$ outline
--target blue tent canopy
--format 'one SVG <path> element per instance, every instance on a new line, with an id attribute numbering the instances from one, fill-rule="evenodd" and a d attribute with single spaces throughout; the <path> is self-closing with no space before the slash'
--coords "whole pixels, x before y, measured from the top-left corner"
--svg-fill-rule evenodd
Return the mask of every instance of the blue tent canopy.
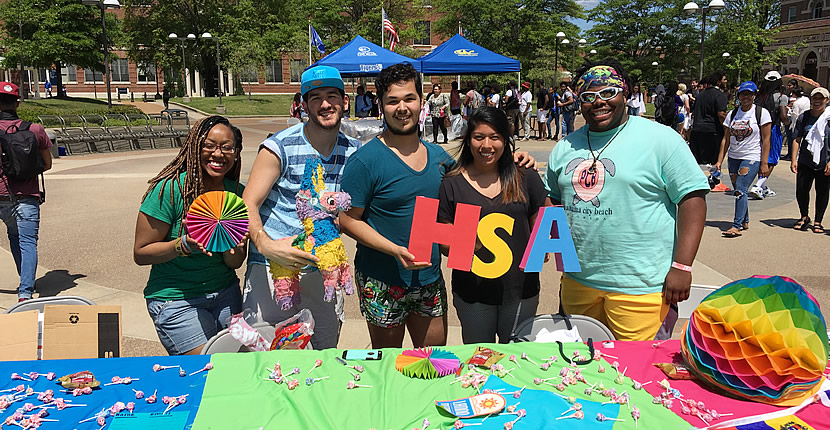
<path id="1" fill-rule="evenodd" d="M 437 47 L 430 53 L 419 58 L 421 62 L 422 72 L 426 75 L 484 74 L 514 72 L 520 71 L 521 67 L 519 61 L 490 51 L 471 42 L 460 35 L 456 35 Z"/>
<path id="2" fill-rule="evenodd" d="M 358 35 L 351 41 L 318 61 L 311 66 L 325 65 L 337 68 L 343 77 L 370 76 L 376 76 L 384 68 L 396 64 L 406 62 L 411 64 L 420 71 L 420 65 L 419 61 L 390 51 L 375 44 Z"/>

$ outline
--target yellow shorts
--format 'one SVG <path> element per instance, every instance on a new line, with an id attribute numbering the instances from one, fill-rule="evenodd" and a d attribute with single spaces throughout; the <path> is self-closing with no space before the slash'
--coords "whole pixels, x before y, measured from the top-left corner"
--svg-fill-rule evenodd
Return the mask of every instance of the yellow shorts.
<path id="1" fill-rule="evenodd" d="M 664 301 L 662 292 L 640 295 L 631 295 L 604 291 L 589 287 L 563 275 L 561 279 L 560 299 L 565 312 L 572 314 L 585 315 L 595 318 L 607 326 L 613 333 L 617 340 L 652 340 L 660 328 L 669 310 L 669 306 Z"/>

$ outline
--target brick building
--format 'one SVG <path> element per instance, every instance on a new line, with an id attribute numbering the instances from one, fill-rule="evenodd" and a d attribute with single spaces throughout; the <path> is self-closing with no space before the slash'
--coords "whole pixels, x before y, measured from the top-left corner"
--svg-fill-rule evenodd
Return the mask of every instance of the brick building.
<path id="1" fill-rule="evenodd" d="M 784 29 L 776 35 L 776 41 L 766 49 L 773 50 L 782 46 L 793 46 L 800 42 L 806 43 L 806 47 L 800 47 L 798 55 L 784 58 L 778 69 L 783 72 L 799 74 L 812 79 L 825 87 L 830 87 L 830 0 L 782 0 L 780 22 Z M 766 71 L 774 68 L 766 64 Z"/>
<path id="2" fill-rule="evenodd" d="M 308 56 L 306 51 L 283 55 L 270 61 L 263 70 L 257 70 L 253 67 L 243 73 L 235 75 L 224 68 L 221 76 L 222 88 L 226 94 L 240 94 L 240 90 L 254 94 L 291 94 L 299 91 L 301 73 L 308 65 Z M 113 49 L 110 53 L 111 65 L 111 90 L 114 101 L 118 98 L 120 89 L 122 98 L 128 98 L 133 94 L 137 100 L 145 96 L 150 98 L 163 90 L 165 72 L 169 77 L 171 70 L 157 70 L 153 64 L 137 64 L 126 58 L 126 52 Z M 65 65 L 60 72 L 68 94 L 74 96 L 106 98 L 106 82 L 103 73 L 71 65 Z M 426 54 L 446 39 L 439 36 L 431 29 L 434 16 L 417 24 L 424 33 L 423 37 L 408 41 L 401 41 Z M 44 69 L 34 70 L 28 69 L 29 93 L 36 96 L 44 96 L 44 82 L 48 79 L 54 83 L 57 71 Z M 216 80 L 207 83 L 197 70 L 190 69 L 188 73 L 187 92 L 193 97 L 204 96 L 206 84 L 216 88 Z M 17 71 L 11 70 L 5 74 L 17 82 Z M 123 15 L 123 10 L 108 10 L 107 13 L 114 13 L 120 19 Z M 358 80 L 347 80 L 347 84 L 358 85 Z M 173 70 L 172 73 L 181 75 L 183 70 Z"/>

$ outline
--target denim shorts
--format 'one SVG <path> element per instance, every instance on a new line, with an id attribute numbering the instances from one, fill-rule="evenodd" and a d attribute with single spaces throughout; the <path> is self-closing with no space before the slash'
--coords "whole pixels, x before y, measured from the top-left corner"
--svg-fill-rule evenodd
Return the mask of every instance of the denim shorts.
<path id="1" fill-rule="evenodd" d="M 387 328 L 395 327 L 405 323 L 408 317 L 412 313 L 428 317 L 438 317 L 444 315 L 447 310 L 447 291 L 442 277 L 430 284 L 410 290 L 405 287 L 391 285 L 365 275 L 355 270 L 355 281 L 359 297 L 359 303 L 361 312 L 369 323 L 378 327 Z"/>
<path id="2" fill-rule="evenodd" d="M 238 278 L 228 287 L 218 291 L 201 296 L 186 299 L 165 301 L 151 298 L 146 299 L 148 311 L 154 323 L 159 339 L 170 355 L 181 355 L 204 344 L 221 330 L 227 327 L 230 317 L 234 314 L 241 312 L 241 292 Z"/>

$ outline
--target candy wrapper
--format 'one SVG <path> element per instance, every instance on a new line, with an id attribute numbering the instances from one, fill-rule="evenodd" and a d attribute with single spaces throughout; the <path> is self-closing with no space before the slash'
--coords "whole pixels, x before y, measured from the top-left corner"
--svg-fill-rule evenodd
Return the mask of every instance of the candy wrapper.
<path id="1" fill-rule="evenodd" d="M 96 380 L 92 372 L 88 371 L 81 371 L 61 377 L 57 380 L 64 388 L 69 389 L 84 388 L 86 387 L 95 388 L 99 386 L 100 382 Z"/>
<path id="2" fill-rule="evenodd" d="M 245 316 L 251 314 L 244 312 L 231 316 L 229 327 L 230 334 L 242 344 L 255 351 L 265 351 L 269 350 L 269 345 L 267 340 L 260 334 L 258 330 L 252 327 L 246 320 Z"/>
<path id="3" fill-rule="evenodd" d="M 308 309 L 303 309 L 292 317 L 277 324 L 275 328 L 275 337 L 270 346 L 270 350 L 285 349 L 305 349 L 311 338 L 314 332 L 314 320 L 311 313 Z"/>
<path id="4" fill-rule="evenodd" d="M 663 371 L 666 376 L 671 379 L 680 380 L 690 380 L 697 379 L 689 371 L 687 367 L 683 364 L 679 363 L 654 363 L 653 365 Z"/>
<path id="5" fill-rule="evenodd" d="M 506 356 L 506 355 L 497 351 L 484 347 L 477 347 L 473 355 L 466 361 L 465 365 L 472 365 L 488 369 Z M 463 366 L 456 372 L 457 376 L 461 374 L 462 370 L 469 366 Z"/>

